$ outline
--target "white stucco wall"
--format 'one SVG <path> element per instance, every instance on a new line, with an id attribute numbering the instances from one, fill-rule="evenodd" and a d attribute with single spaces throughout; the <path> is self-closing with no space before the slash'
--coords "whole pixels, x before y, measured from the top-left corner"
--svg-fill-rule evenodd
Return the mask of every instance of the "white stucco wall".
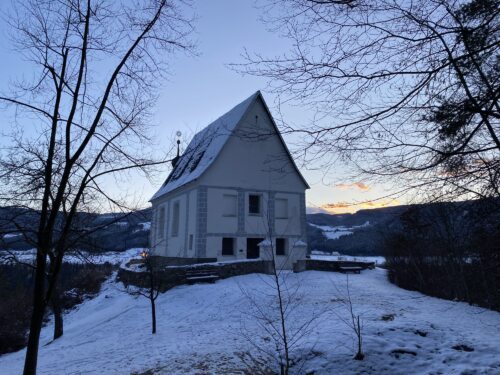
<path id="1" fill-rule="evenodd" d="M 285 255 L 274 255 L 274 257 L 277 269 L 292 269 L 293 265 L 297 260 L 305 258 L 307 249 L 304 245 L 299 238 L 287 238 L 286 248 L 285 251 Z M 266 246 L 264 245 L 260 247 L 260 254 L 261 258 L 267 260 L 271 260 L 276 248 L 276 242 L 274 238 L 272 246 Z"/>
<path id="2" fill-rule="evenodd" d="M 167 256 L 166 241 L 166 217 L 168 210 L 168 200 L 164 200 L 160 203 L 153 204 L 152 221 L 150 239 L 150 246 L 154 255 L 163 256 Z M 161 226 L 159 217 L 161 209 L 164 209 L 165 215 L 165 225 Z M 159 234 L 163 231 L 163 237 Z"/>
<path id="3" fill-rule="evenodd" d="M 190 188 L 162 198 L 153 203 L 153 210 L 151 242 L 151 246 L 155 255 L 174 257 L 179 257 L 194 256 L 195 249 L 196 213 L 196 190 Z M 173 207 L 177 202 L 179 205 L 179 222 L 177 236 L 172 231 L 173 227 L 174 211 Z M 164 226 L 160 229 L 159 214 L 162 207 L 165 209 L 165 221 Z M 189 250 L 189 234 L 193 234 L 193 249 Z M 163 231 L 163 237 L 158 233 Z"/>
<path id="4" fill-rule="evenodd" d="M 195 257 L 196 253 L 196 226 L 197 204 L 197 190 L 190 190 L 188 193 L 189 205 L 188 214 L 186 220 L 187 220 L 186 247 L 186 257 Z M 190 240 L 190 236 L 192 236 L 192 240 Z M 191 247 L 189 246 L 191 241 Z"/>
<path id="5" fill-rule="evenodd" d="M 276 236 L 285 235 L 297 235 L 299 238 L 301 235 L 301 215 L 300 211 L 301 201 L 301 195 L 297 194 L 277 193 L 275 195 L 275 199 L 286 199 L 288 203 L 288 211 L 287 218 L 275 218 L 275 230 Z"/>
<path id="6" fill-rule="evenodd" d="M 207 191 L 207 233 L 223 233 L 236 234 L 238 227 L 238 211 L 236 211 L 235 216 L 225 216 L 223 211 L 224 205 L 224 195 L 233 195 L 238 197 L 238 191 L 234 189 L 208 188 Z"/>

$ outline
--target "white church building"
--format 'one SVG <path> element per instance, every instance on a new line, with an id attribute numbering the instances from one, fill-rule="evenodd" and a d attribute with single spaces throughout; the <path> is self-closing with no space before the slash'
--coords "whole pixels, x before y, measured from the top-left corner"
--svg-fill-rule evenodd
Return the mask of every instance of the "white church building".
<path id="1" fill-rule="evenodd" d="M 153 215 L 150 241 L 153 255 L 178 258 L 215 258 L 219 261 L 247 259 L 271 259 L 273 255 L 281 267 L 289 269 L 296 260 L 305 258 L 306 246 L 305 191 L 309 186 L 299 171 L 273 119 L 261 93 L 258 91 L 196 134 L 184 152 L 172 161 L 173 169 L 163 185 L 151 199 Z"/>

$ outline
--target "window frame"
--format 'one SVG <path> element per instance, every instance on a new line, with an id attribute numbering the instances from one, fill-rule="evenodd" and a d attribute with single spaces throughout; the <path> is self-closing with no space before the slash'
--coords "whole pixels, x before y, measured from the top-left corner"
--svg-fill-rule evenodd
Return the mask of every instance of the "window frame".
<path id="1" fill-rule="evenodd" d="M 249 193 L 248 196 L 248 207 L 247 205 L 248 211 L 248 215 L 253 216 L 262 216 L 263 206 L 262 200 L 263 200 L 262 194 L 256 193 Z M 250 211 L 251 205 L 251 201 L 250 203 L 251 197 L 257 197 L 258 199 L 258 212 L 252 212 Z"/>
<path id="2" fill-rule="evenodd" d="M 275 243 L 276 250 L 275 248 L 276 257 L 277 256 L 286 256 L 286 251 L 287 239 L 285 238 L 276 238 Z M 281 244 L 283 247 L 281 252 L 281 248 L 279 252 L 278 239 Z"/>
<path id="3" fill-rule="evenodd" d="M 221 255 L 224 256 L 234 256 L 235 254 L 235 238 L 233 237 L 223 237 L 221 243 Z M 229 253 L 227 253 L 227 248 L 224 246 L 228 244 L 225 244 L 226 240 L 231 240 L 231 252 Z"/>

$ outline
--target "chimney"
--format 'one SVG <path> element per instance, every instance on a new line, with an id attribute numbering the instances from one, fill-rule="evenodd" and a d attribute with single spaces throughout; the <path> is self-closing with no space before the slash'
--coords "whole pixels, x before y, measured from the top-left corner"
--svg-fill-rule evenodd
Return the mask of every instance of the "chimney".
<path id="1" fill-rule="evenodd" d="M 180 140 L 177 140 L 177 156 L 172 159 L 171 164 L 172 162 L 172 167 L 175 168 L 178 161 L 180 157 Z"/>

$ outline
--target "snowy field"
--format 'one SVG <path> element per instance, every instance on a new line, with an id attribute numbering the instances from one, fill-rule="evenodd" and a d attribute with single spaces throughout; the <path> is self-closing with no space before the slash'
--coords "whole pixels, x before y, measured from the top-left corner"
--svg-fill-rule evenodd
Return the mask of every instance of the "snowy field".
<path id="1" fill-rule="evenodd" d="M 353 234 L 356 229 L 363 228 L 371 225 L 368 221 L 363 224 L 358 226 L 349 227 L 343 226 L 333 226 L 319 225 L 308 223 L 310 225 L 321 230 L 326 238 L 335 240 L 343 236 L 349 235 Z"/>
<path id="2" fill-rule="evenodd" d="M 68 252 L 64 257 L 64 263 L 82 264 L 87 263 L 100 264 L 109 263 L 118 265 L 133 258 L 138 258 L 143 248 L 132 248 L 122 252 L 106 252 L 93 254 L 85 251 L 75 252 Z M 18 250 L 4 251 L 0 250 L 0 264 L 12 263 L 16 261 L 30 263 L 35 260 L 36 250 L 32 249 L 33 250 Z"/>
<path id="3" fill-rule="evenodd" d="M 311 259 L 319 260 L 334 261 L 356 261 L 369 262 L 373 262 L 377 265 L 383 265 L 385 262 L 385 257 L 381 256 L 358 256 L 340 255 L 318 254 L 310 254 Z"/>
<path id="4" fill-rule="evenodd" d="M 252 293 L 263 306 L 270 306 L 265 293 L 269 290 L 267 276 L 253 274 L 218 281 L 214 284 L 201 284 L 177 287 L 161 295 L 157 300 L 158 332 L 155 336 L 150 334 L 150 311 L 147 298 L 126 295 L 121 284 L 108 281 L 99 295 L 66 315 L 64 337 L 49 345 L 52 328 L 49 324 L 42 332 L 39 362 L 39 374 L 120 374 L 141 373 L 151 370 L 148 374 L 243 374 L 246 367 L 241 358 L 251 365 L 249 353 L 255 360 L 264 356 L 253 344 L 264 348 L 270 345 L 269 337 L 248 313 L 253 307 L 241 291 Z M 293 318 L 297 324 L 311 316 L 316 317 L 308 332 L 292 350 L 292 356 L 307 358 L 298 374 L 500 374 L 500 347 L 499 342 L 500 314 L 461 303 L 437 299 L 401 289 L 387 282 L 384 269 L 376 269 L 349 276 L 350 290 L 355 313 L 360 314 L 363 321 L 365 361 L 356 361 L 351 358 L 355 355 L 353 337 L 348 327 L 339 318 L 348 318 L 346 307 L 339 301 L 345 300 L 346 275 L 314 271 L 288 275 L 288 281 L 302 285 L 294 300 Z M 22 374 L 24 351 L 0 356 L 0 374 Z M 249 336 L 255 341 L 251 344 L 244 336 Z"/>

